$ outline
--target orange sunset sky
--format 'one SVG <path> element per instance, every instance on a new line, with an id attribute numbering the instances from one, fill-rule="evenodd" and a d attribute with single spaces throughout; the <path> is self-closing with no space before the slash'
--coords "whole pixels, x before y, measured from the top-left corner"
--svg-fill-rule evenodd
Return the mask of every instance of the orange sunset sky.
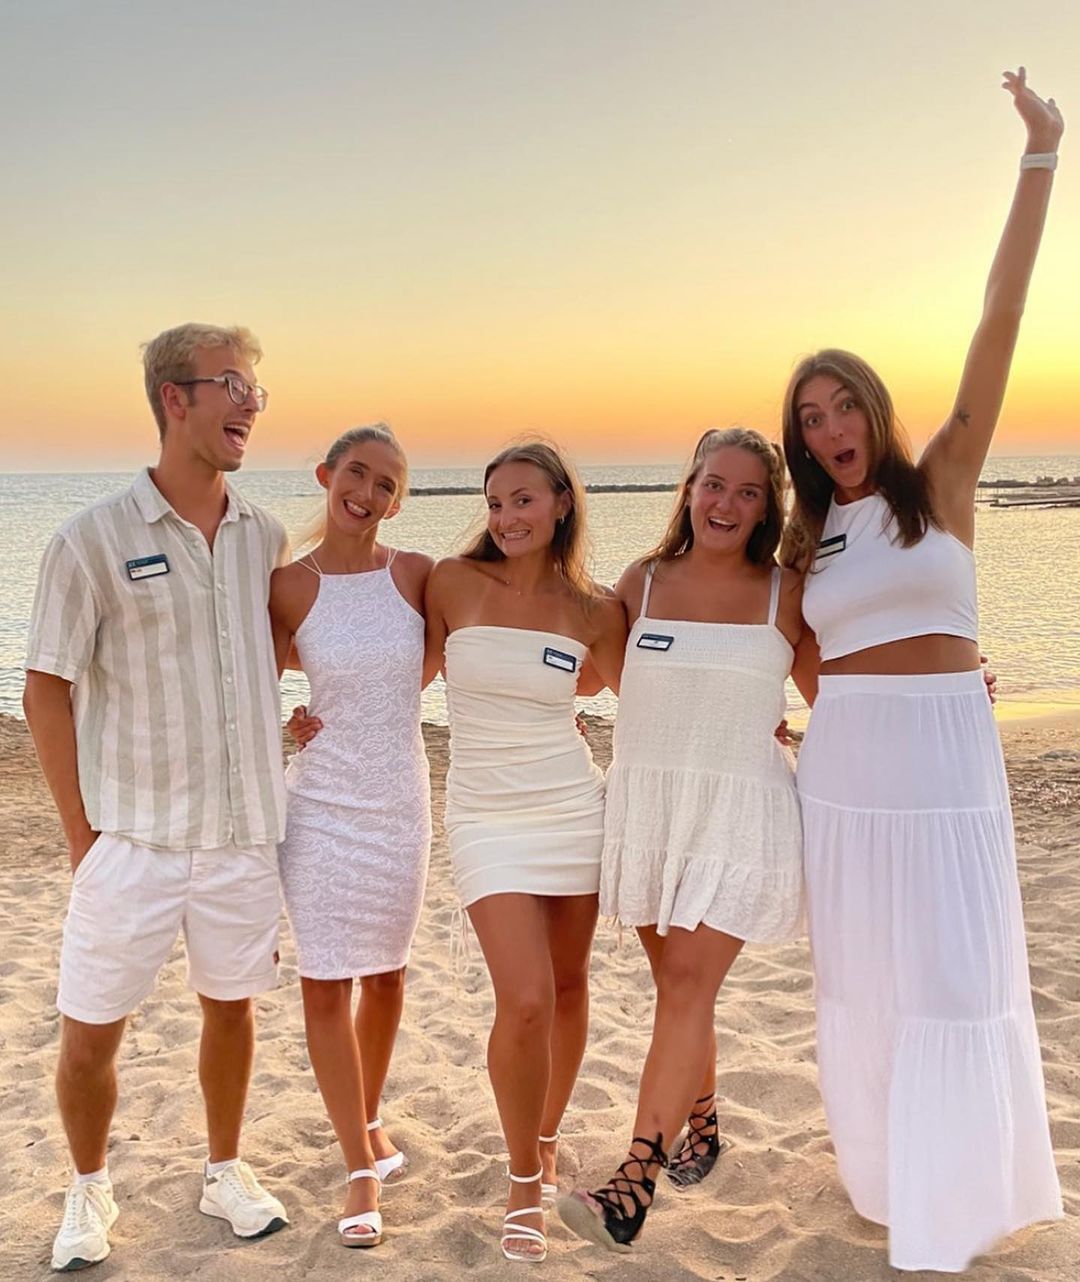
<path id="1" fill-rule="evenodd" d="M 419 466 L 480 460 L 509 435 L 535 429 L 558 437 L 583 462 L 681 459 L 702 427 L 742 422 L 774 434 L 782 387 L 796 357 L 823 344 L 851 347 L 878 365 L 916 442 L 948 413 L 1025 139 L 998 73 L 1022 62 L 1036 91 L 1056 96 L 1068 122 L 1050 220 L 1031 292 L 996 453 L 1080 452 L 1080 4 L 1056 0 L 1031 8 L 995 0 L 903 4 L 608 0 L 247 3 L 139 4 L 9 0 L 3 5 L 0 75 L 5 191 L 0 220 L 6 260 L 0 310 L 2 470 L 132 467 L 153 457 L 156 434 L 141 392 L 138 342 L 185 318 L 251 325 L 267 351 L 258 373 L 272 395 L 249 454 L 249 467 L 305 466 L 344 426 L 389 419 Z"/>

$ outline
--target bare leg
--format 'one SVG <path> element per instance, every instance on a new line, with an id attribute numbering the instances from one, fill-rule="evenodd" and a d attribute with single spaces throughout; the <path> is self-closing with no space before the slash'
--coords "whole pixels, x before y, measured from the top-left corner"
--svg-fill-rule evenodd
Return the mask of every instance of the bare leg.
<path id="1" fill-rule="evenodd" d="M 708 1056 L 704 1077 L 686 1121 L 687 1133 L 686 1141 L 672 1161 L 669 1175 L 678 1186 L 686 1187 L 698 1182 L 708 1173 L 716 1159 L 719 1140 L 717 1123 L 711 1120 L 715 1112 L 716 1066 L 717 1053 L 714 1022 L 710 1020 Z M 647 955 L 655 985 L 658 976 L 665 938 L 658 933 L 655 926 L 638 927 L 638 935 Z"/>
<path id="2" fill-rule="evenodd" d="M 238 1157 L 240 1134 L 254 1054 L 254 1014 L 251 1000 L 221 1001 L 199 994 L 203 1014 L 203 1023 L 199 1057 L 199 1077 L 206 1108 L 210 1162 L 224 1162 Z"/>
<path id="3" fill-rule="evenodd" d="M 595 894 L 563 897 L 548 897 L 543 900 L 554 979 L 555 1004 L 551 1040 L 551 1075 L 542 1115 L 541 1134 L 550 1137 L 556 1134 L 575 1084 L 587 1041 L 589 1009 L 588 979 L 590 955 L 598 911 L 598 898 Z M 540 1146 L 545 1183 L 556 1184 L 557 1144 L 551 1141 Z"/>
<path id="4" fill-rule="evenodd" d="M 363 1086 L 368 1123 L 379 1115 L 380 1102 L 402 1014 L 405 982 L 405 968 L 393 971 L 364 977 L 360 981 L 360 997 L 355 1016 L 355 1035 L 362 1054 Z M 391 1157 L 397 1150 L 380 1127 L 369 1133 L 374 1156 L 378 1159 Z"/>
<path id="5" fill-rule="evenodd" d="M 545 908 L 540 898 L 522 894 L 498 894 L 477 901 L 468 910 L 487 963 L 495 991 L 496 1013 L 488 1044 L 488 1069 L 509 1153 L 511 1173 L 525 1177 L 541 1169 L 538 1139 L 551 1076 L 551 1042 L 555 1004 L 554 981 Z M 539 1177 L 535 1183 L 510 1185 L 508 1212 L 540 1204 Z M 540 1254 L 540 1244 L 523 1236 L 506 1242 L 511 1251 L 520 1255 Z M 543 1230 L 543 1216 L 522 1216 L 517 1224 Z"/>
<path id="6" fill-rule="evenodd" d="M 319 1088 L 349 1171 L 374 1167 L 374 1157 L 365 1123 L 364 1088 L 361 1057 L 352 1018 L 352 979 L 318 980 L 301 977 L 301 983 L 308 1051 Z M 378 1186 L 372 1180 L 358 1180 L 349 1184 L 346 1192 L 345 1215 L 378 1209 Z"/>
<path id="7" fill-rule="evenodd" d="M 672 927 L 665 940 L 656 970 L 657 1002 L 653 1034 L 641 1081 L 633 1141 L 619 1173 L 594 1195 L 581 1194 L 566 1200 L 583 1202 L 597 1221 L 604 1220 L 631 1233 L 630 1241 L 640 1229 L 641 1208 L 650 1206 L 652 1198 L 641 1184 L 642 1179 L 655 1180 L 660 1167 L 659 1151 L 664 1149 L 678 1130 L 700 1088 L 706 1066 L 705 1058 L 718 990 L 744 941 L 702 926 L 691 932 Z M 584 1232 L 580 1215 L 574 1216 L 571 1204 L 569 1223 L 579 1232 Z"/>
<path id="8" fill-rule="evenodd" d="M 61 1045 L 56 1077 L 57 1099 L 76 1173 L 89 1174 L 105 1167 L 109 1129 L 117 1099 L 116 1058 L 125 1024 L 124 1018 L 105 1025 L 89 1024 L 62 1015 Z"/>

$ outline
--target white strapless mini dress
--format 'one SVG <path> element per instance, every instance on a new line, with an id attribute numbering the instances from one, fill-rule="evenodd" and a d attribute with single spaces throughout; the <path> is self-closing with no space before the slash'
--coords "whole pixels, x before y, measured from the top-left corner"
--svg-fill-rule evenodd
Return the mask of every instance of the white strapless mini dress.
<path id="1" fill-rule="evenodd" d="M 560 896 L 598 893 L 603 834 L 604 780 L 575 724 L 574 691 L 587 648 L 576 640 L 556 633 L 494 626 L 470 626 L 450 633 L 445 650 L 450 737 L 450 765 L 447 779 L 446 824 L 455 884 L 464 907 L 490 895 L 507 893 Z"/>

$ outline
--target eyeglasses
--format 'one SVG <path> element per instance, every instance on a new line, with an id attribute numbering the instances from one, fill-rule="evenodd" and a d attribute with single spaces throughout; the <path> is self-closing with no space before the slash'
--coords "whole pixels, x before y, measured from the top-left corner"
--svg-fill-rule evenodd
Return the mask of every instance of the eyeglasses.
<path id="1" fill-rule="evenodd" d="M 184 380 L 173 380 L 176 386 L 187 386 L 200 383 L 211 383 L 225 387 L 232 402 L 239 406 L 243 405 L 250 394 L 254 395 L 257 410 L 261 412 L 265 409 L 268 399 L 268 392 L 260 385 L 251 385 L 238 375 L 229 373 L 213 377 L 203 377 Z"/>

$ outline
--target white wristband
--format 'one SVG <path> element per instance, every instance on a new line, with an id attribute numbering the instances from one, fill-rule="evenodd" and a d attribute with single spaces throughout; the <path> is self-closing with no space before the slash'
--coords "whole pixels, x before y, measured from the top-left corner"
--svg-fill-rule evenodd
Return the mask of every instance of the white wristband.
<path id="1" fill-rule="evenodd" d="M 1056 152 L 1049 153 L 1027 153 L 1021 156 L 1020 170 L 1035 169 L 1041 169 L 1056 170 L 1058 157 Z"/>

